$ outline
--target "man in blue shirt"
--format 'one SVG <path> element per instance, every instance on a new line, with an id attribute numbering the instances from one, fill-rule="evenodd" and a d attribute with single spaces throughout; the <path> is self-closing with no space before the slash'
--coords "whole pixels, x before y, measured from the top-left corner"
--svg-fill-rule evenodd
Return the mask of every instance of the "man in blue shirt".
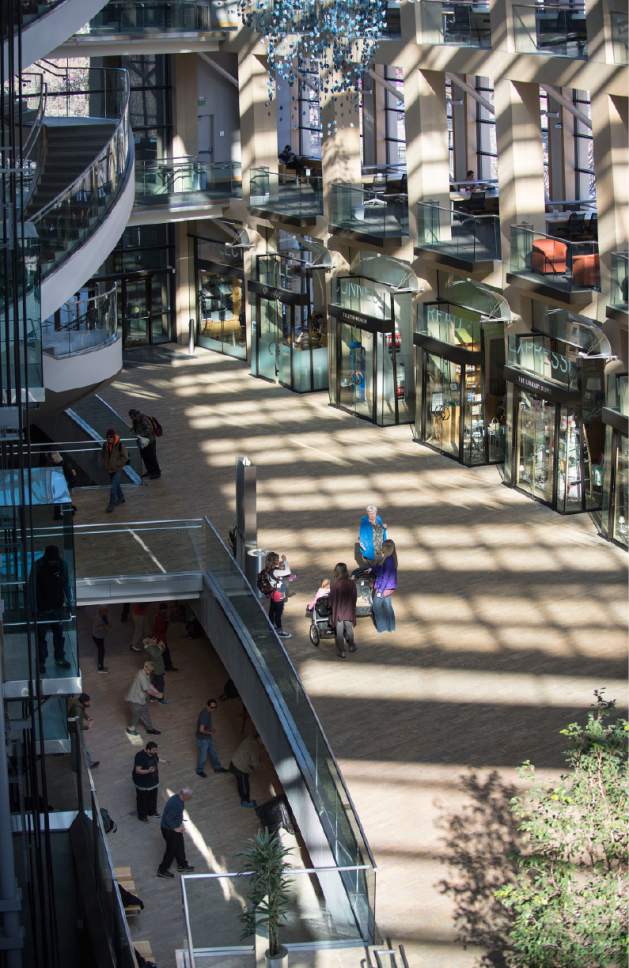
<path id="1" fill-rule="evenodd" d="M 182 788 L 179 792 L 170 797 L 166 803 L 161 818 L 161 831 L 166 844 L 165 853 L 157 871 L 157 876 L 164 878 L 173 878 L 174 874 L 169 870 L 174 858 L 177 862 L 177 870 L 182 873 L 194 870 L 193 866 L 189 865 L 186 858 L 183 831 L 183 821 L 184 804 L 192 795 L 192 791 L 188 788 Z"/>
<path id="2" fill-rule="evenodd" d="M 205 772 L 205 766 L 208 755 L 215 773 L 222 773 L 227 772 L 221 764 L 212 739 L 214 733 L 212 721 L 212 713 L 216 711 L 217 704 L 215 699 L 208 699 L 206 706 L 199 714 L 197 720 L 196 737 L 198 756 L 196 774 L 204 778 L 208 775 Z"/>

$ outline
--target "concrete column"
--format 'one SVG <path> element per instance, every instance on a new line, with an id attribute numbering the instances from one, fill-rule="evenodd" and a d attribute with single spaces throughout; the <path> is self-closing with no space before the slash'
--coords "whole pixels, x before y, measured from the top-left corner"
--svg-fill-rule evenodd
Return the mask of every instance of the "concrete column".
<path id="1" fill-rule="evenodd" d="M 512 0 L 490 0 L 490 21 L 492 44 L 492 49 L 499 49 L 512 52 L 515 48 L 514 39 L 513 7 Z"/>
<path id="2" fill-rule="evenodd" d="M 586 25 L 588 52 L 588 59 L 606 63 L 614 63 L 615 45 L 619 43 L 619 37 L 614 35 L 618 33 L 614 28 L 613 12 L 628 14 L 626 0 L 585 0 Z M 621 53 L 622 43 L 617 53 Z M 623 64 L 622 60 L 616 61 Z"/>
<path id="3" fill-rule="evenodd" d="M 628 98 L 611 96 L 603 92 L 591 91 L 591 109 L 596 180 L 598 223 L 598 237 L 601 268 L 602 305 L 609 303 L 611 260 L 612 251 L 626 250 L 629 237 L 629 186 L 627 175 L 629 160 L 628 135 Z"/>
<path id="4" fill-rule="evenodd" d="M 173 130 L 172 151 L 173 157 L 191 156 L 196 158 L 198 146 L 197 113 L 197 98 L 198 94 L 197 83 L 197 54 L 177 54 L 172 57 L 173 71 Z"/>
<path id="5" fill-rule="evenodd" d="M 401 58 L 404 75 L 405 121 L 406 127 L 409 218 L 412 241 L 417 238 L 417 203 L 421 201 L 435 201 L 449 209 L 449 162 L 445 84 L 445 74 L 441 72 L 418 70 L 415 65 L 416 61 L 411 49 L 410 56 Z"/>
<path id="6" fill-rule="evenodd" d="M 324 218 L 329 222 L 331 211 L 331 189 L 333 181 L 339 181 L 361 186 L 361 150 L 358 99 L 354 93 L 322 93 L 321 110 L 323 132 L 322 161 Z"/>
<path id="7" fill-rule="evenodd" d="M 194 275 L 194 258 L 193 249 L 188 239 L 188 228 L 194 224 L 186 221 L 175 224 L 175 263 L 176 267 L 175 282 L 175 329 L 176 341 L 183 345 L 187 344 L 189 333 L 189 322 L 192 318 L 196 326 L 196 281 Z"/>
<path id="8" fill-rule="evenodd" d="M 543 149 L 539 108 L 539 90 L 537 84 L 515 82 L 504 78 L 495 80 L 496 135 L 499 161 L 498 172 L 500 195 L 500 215 L 502 242 L 502 261 L 504 269 L 508 267 L 510 256 L 510 227 L 524 221 L 532 225 L 539 232 L 545 232 L 545 202 L 543 168 Z"/>
<path id="9" fill-rule="evenodd" d="M 264 59 L 253 52 L 253 42 L 249 45 L 245 45 L 238 58 L 238 82 L 241 138 L 243 194 L 248 197 L 251 168 L 267 166 L 270 171 L 277 172 L 278 166 L 277 122 L 277 105 L 275 100 L 269 102 L 267 81 L 268 77 Z"/>

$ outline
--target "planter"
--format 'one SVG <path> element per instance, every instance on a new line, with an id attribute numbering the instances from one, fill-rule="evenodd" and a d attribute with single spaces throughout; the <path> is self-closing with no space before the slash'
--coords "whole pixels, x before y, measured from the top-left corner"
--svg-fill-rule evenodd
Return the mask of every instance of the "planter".
<path id="1" fill-rule="evenodd" d="M 288 964 L 288 951 L 283 947 L 278 955 L 271 957 L 266 951 L 266 964 L 267 968 L 287 968 Z"/>

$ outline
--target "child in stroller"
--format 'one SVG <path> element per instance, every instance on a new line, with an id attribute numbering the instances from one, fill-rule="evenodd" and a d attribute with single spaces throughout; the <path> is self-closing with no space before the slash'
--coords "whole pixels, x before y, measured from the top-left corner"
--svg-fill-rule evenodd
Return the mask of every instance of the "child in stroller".
<path id="1" fill-rule="evenodd" d="M 331 623 L 332 612 L 329 601 L 330 587 L 329 579 L 323 578 L 317 591 L 307 606 L 305 615 L 311 619 L 309 633 L 310 641 L 317 648 L 322 637 L 332 637 L 336 634 Z"/>

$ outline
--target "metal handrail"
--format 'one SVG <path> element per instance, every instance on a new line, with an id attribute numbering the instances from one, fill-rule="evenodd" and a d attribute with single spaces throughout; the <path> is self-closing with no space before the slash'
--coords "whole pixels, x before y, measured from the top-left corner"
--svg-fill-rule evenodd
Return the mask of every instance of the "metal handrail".
<path id="1" fill-rule="evenodd" d="M 43 131 L 43 118 L 45 111 L 47 96 L 47 86 L 44 82 L 42 74 L 27 74 L 22 74 L 22 81 L 26 78 L 39 78 L 40 82 L 40 97 L 36 115 L 28 135 L 22 149 L 22 160 L 28 160 L 38 134 Z M 32 96 L 34 95 L 20 95 L 24 97 Z"/>
<path id="2" fill-rule="evenodd" d="M 90 303 L 97 303 L 109 298 L 118 291 L 115 283 L 108 291 L 83 299 L 76 300 L 75 305 L 78 304 L 84 305 Z M 87 313 L 83 313 L 82 315 L 61 326 L 55 328 L 55 332 L 60 332 L 80 327 L 81 322 L 87 318 Z M 67 307 L 72 308 L 73 300 L 71 299 L 65 302 L 57 312 L 61 312 Z M 50 319 L 46 322 L 50 325 Z M 43 326 L 47 325 L 44 322 Z"/>
<path id="3" fill-rule="evenodd" d="M 128 71 L 122 68 L 102 68 L 104 72 L 120 74 L 124 79 L 125 92 L 123 107 L 111 137 L 105 146 L 99 153 L 73 181 L 70 185 L 64 189 L 32 217 L 31 221 L 36 224 L 62 201 L 72 193 L 79 185 L 90 171 L 109 153 L 112 144 L 125 123 L 128 123 L 128 118 L 130 94 L 130 85 Z"/>

